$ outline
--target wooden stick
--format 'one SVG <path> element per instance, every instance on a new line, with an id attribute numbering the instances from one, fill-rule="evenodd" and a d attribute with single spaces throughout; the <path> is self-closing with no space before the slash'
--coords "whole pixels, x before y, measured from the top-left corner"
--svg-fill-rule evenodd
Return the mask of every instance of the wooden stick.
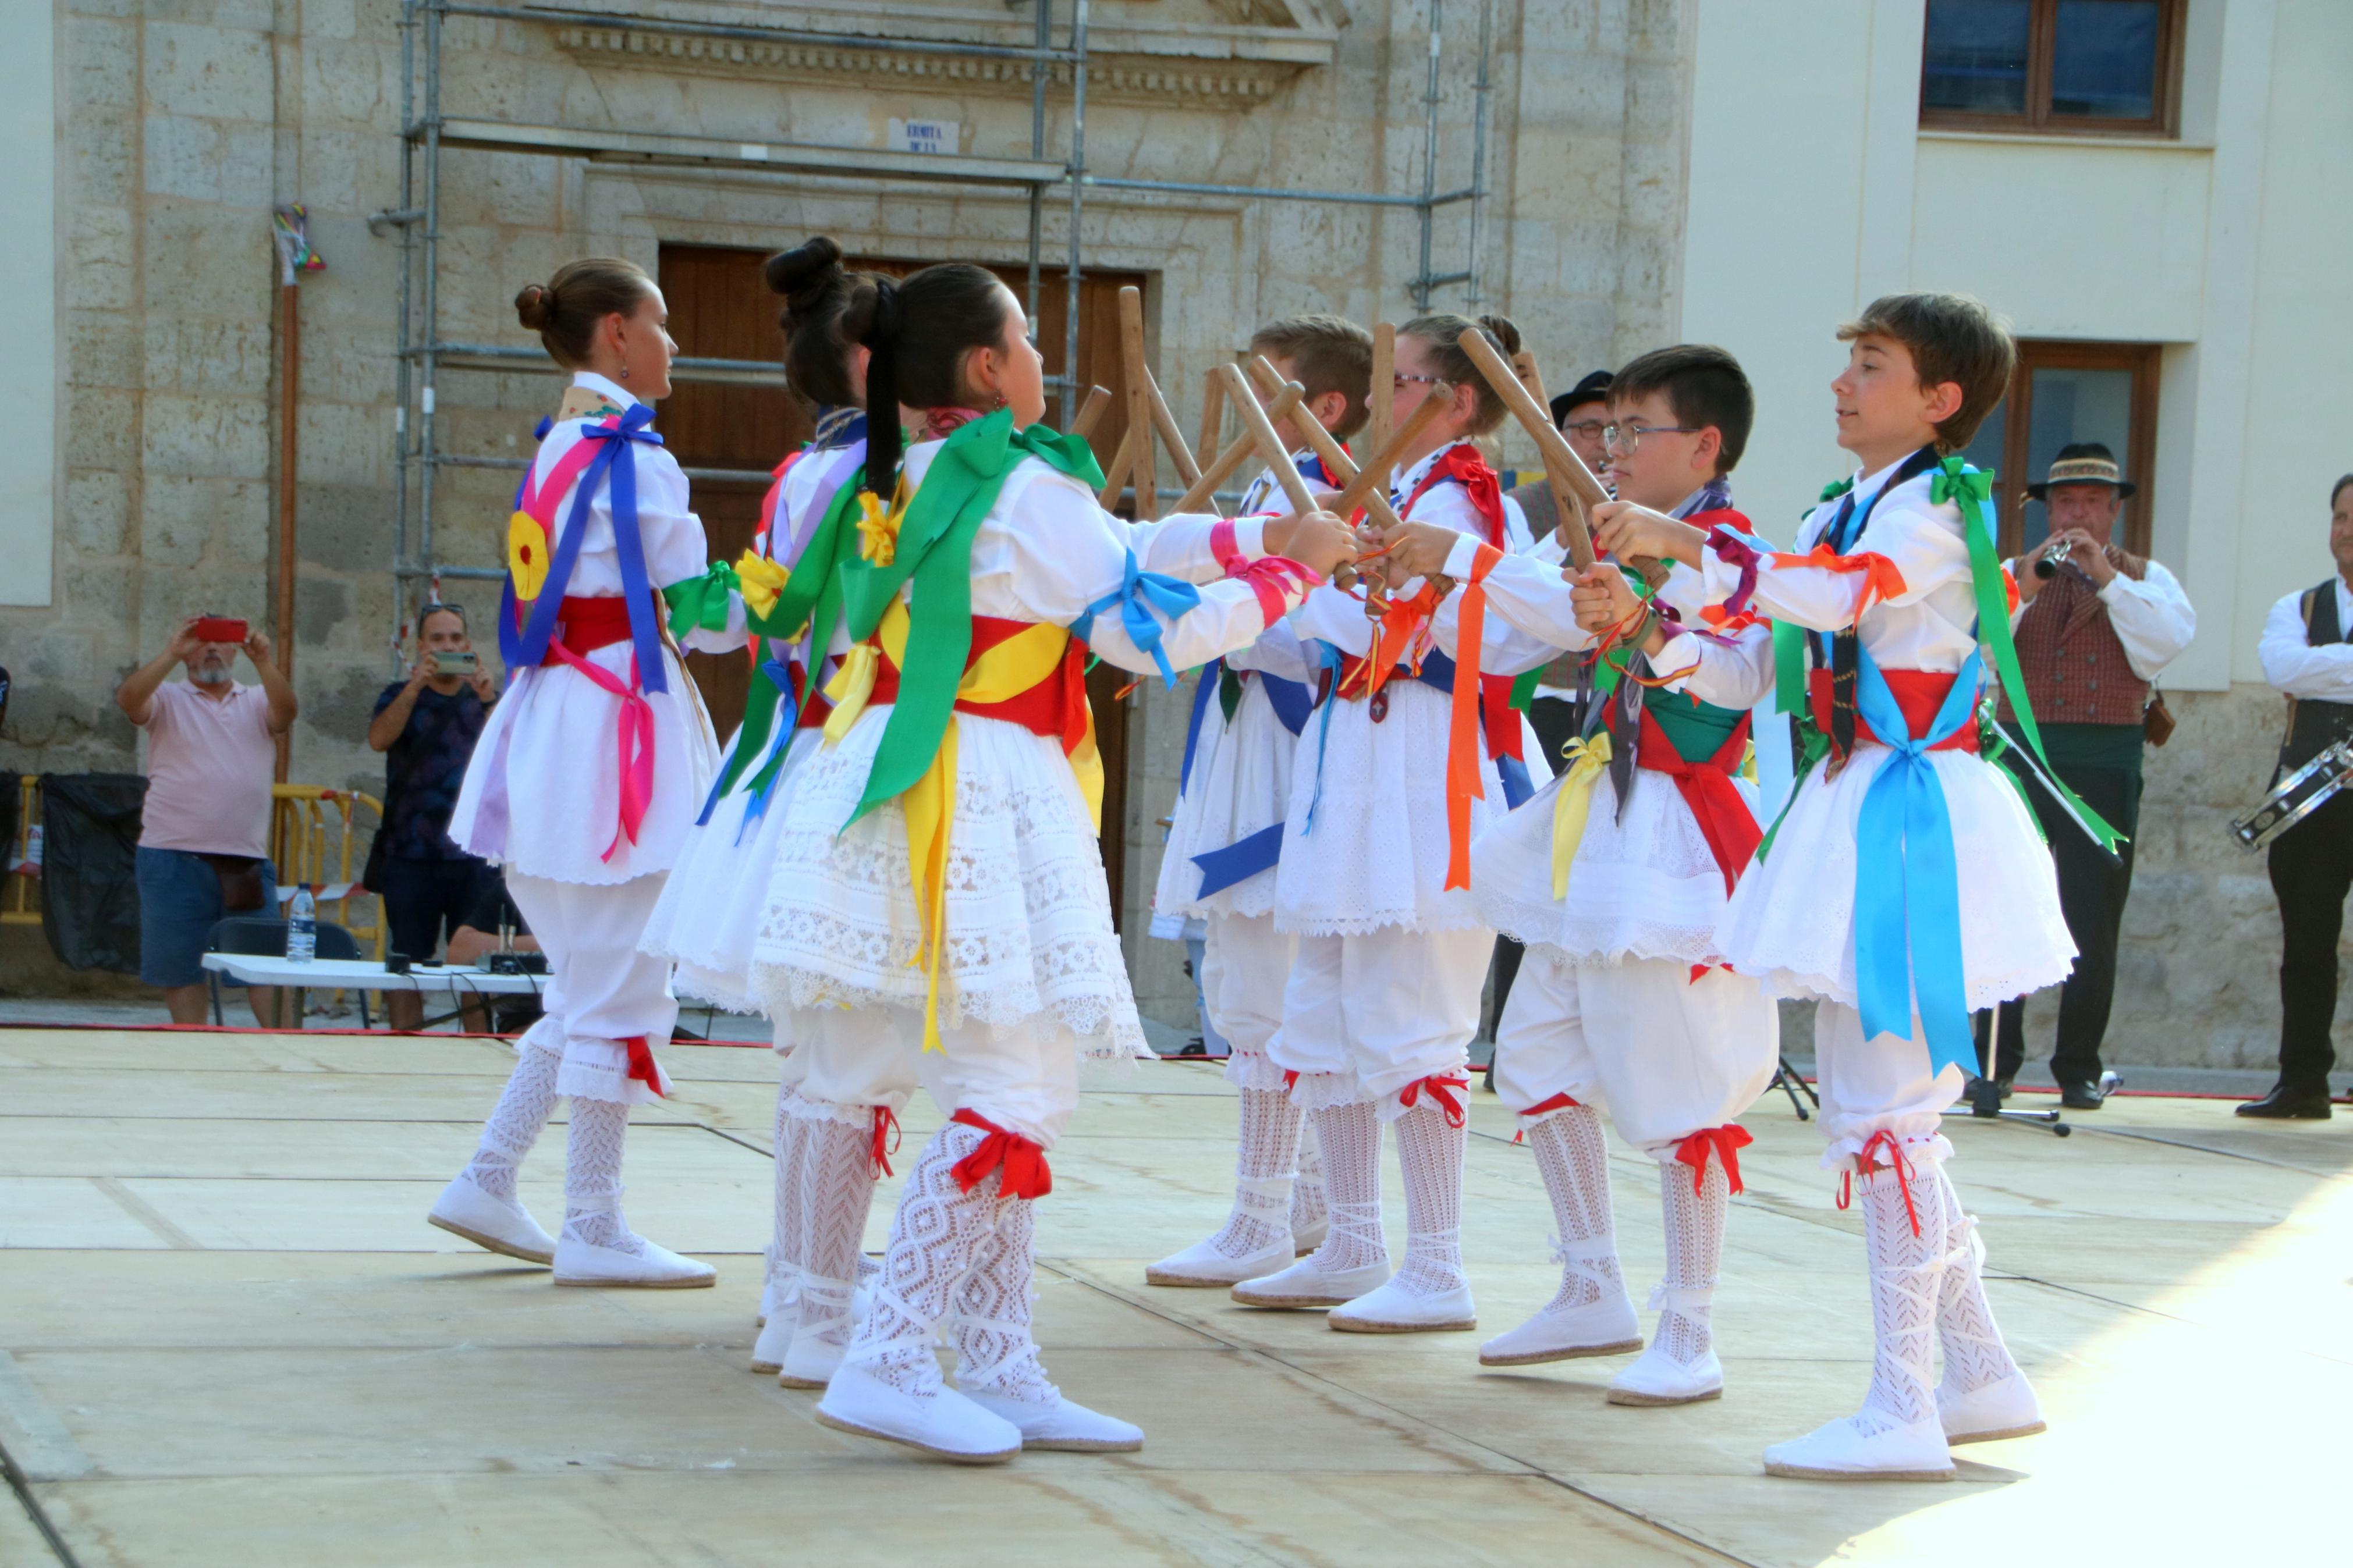
<path id="1" fill-rule="evenodd" d="M 1206 376 L 1201 426 L 1196 451 L 1212 458 L 1220 450 L 1224 413 L 1224 383 L 1213 371 Z"/>
<path id="2" fill-rule="evenodd" d="M 1353 459 L 1313 415 L 1303 410 L 1293 422 L 1300 427 L 1308 444 L 1327 468 L 1345 486 L 1359 475 Z M 1271 397 L 1299 384 L 1284 382 L 1271 363 L 1262 356 L 1253 356 L 1250 367 L 1254 379 Z M 1401 527 L 1400 520 L 1377 487 L 1366 495 L 1364 502 L 1376 521 L 1385 528 Z"/>
<path id="3" fill-rule="evenodd" d="M 1377 453 L 1387 448 L 1392 432 L 1396 327 L 1386 321 L 1376 324 L 1368 400 L 1369 416 L 1366 433 L 1366 450 Z"/>
<path id="4" fill-rule="evenodd" d="M 1131 423 L 1124 433 L 1111 463 L 1105 468 L 1106 486 L 1099 496 L 1099 505 L 1105 510 L 1112 510 L 1127 486 L 1134 465 L 1134 446 L 1138 426 Z"/>
<path id="5" fill-rule="evenodd" d="M 1570 559 L 1579 568 L 1591 566 L 1597 558 L 1585 518 L 1589 508 L 1609 500 L 1605 490 L 1551 423 L 1546 410 L 1537 403 L 1482 331 L 1466 331 L 1456 341 L 1536 443 L 1556 500 L 1561 503 L 1562 527 Z"/>
<path id="6" fill-rule="evenodd" d="M 1083 438 L 1090 438 L 1110 405 L 1111 395 L 1108 390 L 1099 385 L 1091 385 L 1084 400 L 1071 424 L 1071 432 Z"/>
<path id="7" fill-rule="evenodd" d="M 1549 401 L 1535 352 L 1525 348 L 1513 353 L 1512 362 L 1515 374 L 1539 405 L 1548 406 Z"/>
<path id="8" fill-rule="evenodd" d="M 1153 435 L 1153 401 L 1148 370 L 1145 365 L 1143 305 L 1140 289 L 1132 285 L 1120 288 L 1118 300 L 1129 427 L 1134 437 L 1128 476 L 1134 487 L 1136 517 L 1143 521 L 1158 519 L 1155 449 Z"/>
<path id="9" fill-rule="evenodd" d="M 1229 364 L 1219 367 L 1218 374 L 1226 381 L 1228 400 L 1240 416 L 1246 435 L 1254 443 L 1286 495 L 1296 516 L 1317 510 L 1316 503 L 1279 438 L 1265 409 L 1261 405 L 1240 367 Z"/>
<path id="10" fill-rule="evenodd" d="M 1166 447 L 1180 477 L 1188 488 L 1200 478 L 1200 468 L 1157 386 L 1156 382 L 1147 368 L 1145 373 L 1145 384 L 1148 395 L 1153 426 Z"/>
<path id="11" fill-rule="evenodd" d="M 1232 475 L 1256 449 L 1257 444 L 1252 435 L 1246 430 L 1235 441 L 1221 450 L 1201 477 L 1173 507 L 1174 512 L 1193 512 L 1208 501 L 1217 487 Z M 1265 411 L 1270 421 L 1289 415 L 1299 404 L 1299 394 L 1287 388 Z M 1210 374 L 1219 377 L 1225 366 Z"/>
<path id="12" fill-rule="evenodd" d="M 1329 509 L 1345 518 L 1366 504 L 1376 489 L 1386 489 L 1388 479 L 1398 463 L 1401 455 L 1452 403 L 1452 387 L 1441 382 L 1430 387 L 1421 403 L 1343 490 Z"/>

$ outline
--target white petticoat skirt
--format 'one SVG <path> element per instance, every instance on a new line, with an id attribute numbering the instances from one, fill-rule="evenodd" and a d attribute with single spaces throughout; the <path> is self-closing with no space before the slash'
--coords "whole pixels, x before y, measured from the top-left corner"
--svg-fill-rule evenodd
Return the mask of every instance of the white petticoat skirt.
<path id="1" fill-rule="evenodd" d="M 1872 782 L 1894 753 L 1884 746 L 1864 742 L 1835 777 L 1826 779 L 1819 765 L 1802 783 L 1766 858 L 1752 863 L 1730 901 L 1719 938 L 1725 956 L 1737 972 L 1758 980 L 1771 996 L 1826 997 L 1850 1006 L 1859 1005 L 1853 946 L 1858 818 Z M 2061 912 L 2053 862 L 2026 806 L 1995 765 L 1955 749 L 1928 753 L 1943 788 L 1954 840 L 1968 1006 L 1976 1011 L 2055 984 L 2069 974 L 2076 951 Z"/>
<path id="2" fill-rule="evenodd" d="M 1278 879 L 1271 868 L 1204 898 L 1198 896 L 1203 876 L 1192 857 L 1226 847 L 1285 820 L 1298 742 L 1282 724 L 1258 678 L 1248 679 L 1231 722 L 1225 721 L 1213 696 L 1198 742 L 1192 777 L 1175 808 L 1152 906 L 1156 916 L 1187 919 L 1228 915 L 1250 918 L 1272 912 Z"/>
<path id="3" fill-rule="evenodd" d="M 1334 709 L 1318 773 L 1318 746 L 1324 713 L 1312 712 L 1298 743 L 1274 906 L 1277 929 L 1306 935 L 1364 935 L 1395 925 L 1430 931 L 1484 929 L 1489 924 L 1467 890 L 1445 889 L 1449 847 L 1445 781 L 1451 697 L 1419 680 L 1394 678 L 1386 687 L 1390 701 L 1385 721 L 1372 723 L 1366 700 L 1343 700 Z M 1479 766 L 1484 796 L 1471 803 L 1470 833 L 1473 841 L 1504 815 L 1505 797 L 1482 737 Z"/>
<path id="4" fill-rule="evenodd" d="M 940 1016 L 944 1027 L 972 1020 L 1005 1034 L 1050 1014 L 1091 1058 L 1130 1058 L 1148 1055 L 1114 927 L 1096 831 L 1060 742 L 1004 721 L 958 712 L 959 748 L 955 805 L 949 842 Z M 839 744 L 821 747 L 796 769 L 792 798 L 785 804 L 750 973 L 751 987 L 771 1016 L 825 1005 L 923 1008 L 927 976 L 913 963 L 920 945 L 905 814 L 900 800 L 886 801 L 844 830 L 863 792 L 892 708 L 871 707 Z"/>
<path id="5" fill-rule="evenodd" d="M 671 868 L 716 773 L 718 745 L 691 677 L 665 646 L 666 690 L 645 694 L 654 720 L 653 792 L 633 844 L 624 840 L 608 861 L 601 857 L 615 838 L 619 795 L 618 728 L 623 703 L 581 673 L 561 664 L 519 670 L 507 695 L 493 707 L 472 754 L 448 830 L 450 839 L 471 854 L 545 879 L 593 885 L 617 884 Z M 589 652 L 586 660 L 627 683 L 633 653 L 627 640 Z"/>
<path id="6" fill-rule="evenodd" d="M 641 942 L 643 952 L 673 961 L 672 993 L 739 1013 L 760 1012 L 762 1003 L 750 980 L 754 942 L 766 904 L 770 877 L 797 772 L 821 743 L 820 729 L 796 730 L 765 814 L 746 833 L 742 826 L 752 799 L 749 783 L 761 765 L 754 761 L 714 807 L 708 824 L 691 829 Z"/>
<path id="7" fill-rule="evenodd" d="M 1528 802 L 1491 826 L 1472 845 L 1472 892 L 1487 922 L 1524 943 L 1556 948 L 1573 964 L 1612 964 L 1632 958 L 1713 967 L 1725 962 L 1717 935 L 1728 900 L 1723 875 L 1695 817 L 1671 778 L 1636 768 L 1621 821 L 1614 782 L 1606 771 L 1594 784 L 1586 825 L 1571 869 L 1565 900 L 1552 897 L 1552 832 L 1559 779 L 1545 784 Z M 1733 781 L 1754 814 L 1757 801 L 1754 786 L 1738 777 Z"/>

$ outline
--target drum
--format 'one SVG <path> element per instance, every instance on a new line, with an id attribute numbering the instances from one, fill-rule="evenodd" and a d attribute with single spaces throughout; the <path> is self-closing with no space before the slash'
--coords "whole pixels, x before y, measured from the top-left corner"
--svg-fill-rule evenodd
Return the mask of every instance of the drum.
<path id="1" fill-rule="evenodd" d="M 2253 810 L 2232 821 L 2230 828 L 2238 844 L 2251 852 L 2260 849 L 2329 800 L 2353 778 L 2353 741 L 2339 740 L 2286 776 Z"/>

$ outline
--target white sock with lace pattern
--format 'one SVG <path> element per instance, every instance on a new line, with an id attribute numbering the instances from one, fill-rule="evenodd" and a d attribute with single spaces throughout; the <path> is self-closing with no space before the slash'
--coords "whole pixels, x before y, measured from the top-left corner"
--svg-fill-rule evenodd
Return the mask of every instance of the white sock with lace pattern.
<path id="1" fill-rule="evenodd" d="M 1549 1114 L 1524 1129 L 1556 1216 L 1558 1255 L 1564 1266 L 1562 1284 L 1547 1308 L 1555 1310 L 1598 1304 L 1609 1290 L 1624 1289 L 1615 1247 L 1607 1147 L 1599 1114 L 1580 1102 Z"/>
<path id="2" fill-rule="evenodd" d="M 629 1107 L 626 1103 L 575 1098 L 571 1100 L 567 1148 L 565 1235 L 591 1245 L 638 1257 L 644 1256 L 644 1242 L 628 1228 L 621 1207 L 623 1159 Z"/>

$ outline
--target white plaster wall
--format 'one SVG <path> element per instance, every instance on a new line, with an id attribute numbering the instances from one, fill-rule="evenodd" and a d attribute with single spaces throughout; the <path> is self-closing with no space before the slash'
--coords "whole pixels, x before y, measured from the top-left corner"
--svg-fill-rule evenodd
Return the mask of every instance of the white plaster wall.
<path id="1" fill-rule="evenodd" d="M 0 362 L 10 368 L 0 383 L 0 426 L 9 436 L 0 446 L 0 605 L 43 607 L 52 604 L 54 515 L 57 458 L 56 163 L 58 134 L 55 85 L 54 19 L 47 5 L 23 5 L 11 24 L 11 48 L 0 52 L 0 206 L 9 216 L 0 227 L 0 295 L 13 303 L 0 317 Z"/>

